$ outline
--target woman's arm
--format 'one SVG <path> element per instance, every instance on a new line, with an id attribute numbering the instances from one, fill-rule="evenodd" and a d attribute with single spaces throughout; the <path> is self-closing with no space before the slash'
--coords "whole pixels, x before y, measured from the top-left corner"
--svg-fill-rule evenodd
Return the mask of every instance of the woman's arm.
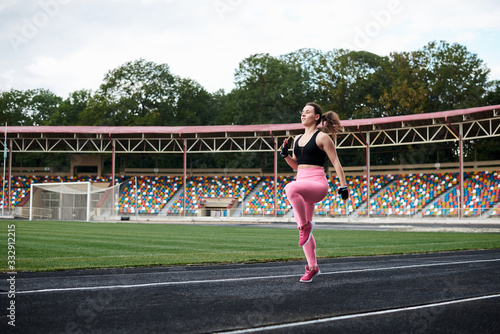
<path id="1" fill-rule="evenodd" d="M 347 186 L 347 184 L 344 173 L 343 168 L 339 160 L 334 143 L 330 136 L 325 133 L 320 132 L 317 137 L 317 143 L 319 148 L 325 151 L 335 170 L 342 187 Z"/>

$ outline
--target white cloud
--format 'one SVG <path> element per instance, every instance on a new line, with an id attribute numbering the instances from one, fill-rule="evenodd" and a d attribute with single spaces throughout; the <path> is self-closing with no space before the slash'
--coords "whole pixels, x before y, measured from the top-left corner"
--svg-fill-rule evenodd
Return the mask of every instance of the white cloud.
<path id="1" fill-rule="evenodd" d="M 316 0 L 305 1 L 293 0 L 212 0 L 169 1 L 151 0 L 134 1 L 130 0 L 97 1 L 41 0 L 37 2 L 11 1 L 0 6 L 0 47 L 3 53 L 0 65 L 0 89 L 48 88 L 63 97 L 78 89 L 98 89 L 106 72 L 126 62 L 140 58 L 169 65 L 173 74 L 194 79 L 211 92 L 223 87 L 227 91 L 233 88 L 234 72 L 243 59 L 255 53 L 269 53 L 276 56 L 304 48 L 316 48 L 325 51 L 337 48 L 364 49 L 385 56 L 393 51 L 410 51 L 420 49 L 430 41 L 446 40 L 466 45 L 470 51 L 478 54 L 492 70 L 490 79 L 500 79 L 500 68 L 498 39 L 500 31 L 500 4 L 493 0 L 471 2 L 466 0 L 429 0 L 414 2 L 400 0 L 348 1 Z M 34 34 L 16 50 L 8 38 L 14 34 L 22 37 L 31 19 L 32 24 L 41 23 Z M 44 10 L 40 3 L 52 4 L 52 12 L 45 11 L 48 21 L 42 21 Z"/>

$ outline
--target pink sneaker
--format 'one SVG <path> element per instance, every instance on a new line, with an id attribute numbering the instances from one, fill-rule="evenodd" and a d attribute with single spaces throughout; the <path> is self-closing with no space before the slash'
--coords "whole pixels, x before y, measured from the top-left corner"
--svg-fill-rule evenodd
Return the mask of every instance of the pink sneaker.
<path id="1" fill-rule="evenodd" d="M 314 270 L 309 270 L 311 269 L 307 266 L 305 266 L 305 274 L 301 277 L 300 282 L 306 282 L 304 283 L 312 282 L 313 278 L 321 273 L 319 267 L 315 267 L 317 268 Z"/>
<path id="2" fill-rule="evenodd" d="M 313 232 L 315 224 L 312 220 L 311 222 L 303 226 L 298 228 L 299 230 L 299 243 L 298 245 L 302 247 L 303 246 L 308 243 L 312 235 L 312 230 Z"/>

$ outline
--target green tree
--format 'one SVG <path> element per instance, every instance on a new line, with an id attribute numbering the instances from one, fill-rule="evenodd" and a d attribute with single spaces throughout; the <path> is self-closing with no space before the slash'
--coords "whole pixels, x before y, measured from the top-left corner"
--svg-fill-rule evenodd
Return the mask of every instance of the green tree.
<path id="1" fill-rule="evenodd" d="M 50 118 L 46 121 L 46 125 L 61 126 L 81 125 L 80 122 L 80 115 L 88 106 L 90 100 L 92 96 L 90 90 L 79 90 L 71 93 L 69 97 L 60 104 L 50 116 Z"/>
<path id="2" fill-rule="evenodd" d="M 487 83 L 487 92 L 485 97 L 485 101 L 487 105 L 499 105 L 500 103 L 500 80 L 495 80 Z"/>
<path id="3" fill-rule="evenodd" d="M 93 126 L 116 125 L 120 125 L 115 123 L 116 121 L 116 113 L 114 110 L 113 105 L 104 95 L 100 94 L 95 94 L 89 98 L 87 107 L 79 113 L 78 118 L 78 123 L 81 125 Z"/>
<path id="4" fill-rule="evenodd" d="M 170 125 L 209 125 L 213 124 L 216 117 L 216 112 L 213 107 L 213 98 L 200 84 L 193 80 L 184 78 L 177 77 L 173 88 L 174 92 L 173 119 Z"/>
<path id="5" fill-rule="evenodd" d="M 303 75 L 307 82 L 307 86 L 310 90 L 310 100 L 317 102 L 326 110 L 335 110 L 341 118 L 348 118 L 359 117 L 361 110 L 366 111 L 367 97 L 371 95 L 378 95 L 377 91 L 378 83 L 373 78 L 376 71 L 380 68 L 382 58 L 372 53 L 361 51 L 353 51 L 341 49 L 335 49 L 324 53 L 314 49 L 303 49 L 285 56 L 288 61 L 299 65 L 305 74 Z"/>
<path id="6" fill-rule="evenodd" d="M 46 124 L 53 113 L 58 107 L 62 101 L 62 99 L 46 89 L 35 89 L 23 91 L 12 89 L 8 91 L 0 93 L 0 100 L 1 120 L 8 123 L 10 125 L 42 125 Z"/>
<path id="7" fill-rule="evenodd" d="M 385 58 L 380 69 L 376 75 L 376 81 L 379 81 L 378 100 L 376 96 L 369 95 L 368 100 L 377 112 L 372 113 L 374 117 L 403 115 L 423 113 L 426 109 L 428 96 L 429 92 L 426 86 L 426 70 L 421 61 L 420 53 L 410 52 L 403 52 L 401 53 L 392 53 L 389 57 Z"/>
<path id="8" fill-rule="evenodd" d="M 176 78 L 170 72 L 168 65 L 164 64 L 157 64 L 140 59 L 129 62 L 107 73 L 101 86 L 89 103 L 89 107 L 82 113 L 81 119 L 83 123 L 90 125 L 119 125 L 123 126 L 132 125 L 158 125 L 159 105 L 174 101 L 173 86 Z M 164 118 L 165 122 L 169 120 L 168 116 Z"/>
<path id="9" fill-rule="evenodd" d="M 8 91 L 0 92 L 0 121 L 2 125 L 6 123 L 9 125 L 32 125 L 32 120 L 29 114 L 29 110 L 31 102 L 31 97 L 29 92 L 12 89 Z"/>
<path id="10" fill-rule="evenodd" d="M 230 124 L 261 124 L 298 122 L 299 118 L 298 112 L 309 99 L 306 93 L 308 89 L 301 68 L 266 54 L 255 54 L 243 60 L 236 71 L 235 76 L 236 88 L 229 93 L 225 102 L 226 109 L 220 116 L 217 122 L 221 123 L 221 119 Z"/>
<path id="11" fill-rule="evenodd" d="M 34 125 L 44 125 L 48 123 L 51 116 L 54 112 L 60 105 L 62 102 L 62 98 L 47 90 L 43 89 L 38 89 L 33 91 L 33 94 L 31 102 L 32 113 L 31 113 Z"/>
<path id="12" fill-rule="evenodd" d="M 444 41 L 439 42 L 431 42 L 421 50 L 421 54 L 427 67 L 428 76 L 427 81 L 429 94 L 427 112 L 450 110 L 479 106 L 485 103 L 484 97 L 485 97 L 487 85 L 487 77 L 490 71 L 476 54 L 469 52 L 465 46 L 456 43 L 450 44 Z"/>
<path id="13" fill-rule="evenodd" d="M 308 48 L 304 48 L 281 56 L 278 58 L 295 68 L 299 68 L 302 74 L 306 90 L 304 94 L 312 99 L 309 101 L 318 101 L 318 93 L 324 71 L 321 66 L 321 63 L 324 57 L 324 53 L 320 50 Z"/>
<path id="14" fill-rule="evenodd" d="M 338 60 L 340 72 L 340 85 L 333 95 L 335 99 L 333 108 L 338 108 L 339 114 L 342 118 L 360 118 L 375 117 L 377 109 L 375 105 L 370 105 L 370 96 L 380 96 L 380 88 L 381 78 L 377 76 L 384 62 L 384 58 L 372 53 L 364 51 L 345 51 L 341 50 L 338 55 Z"/>
<path id="15" fill-rule="evenodd" d="M 474 147 L 474 159 L 479 161 L 484 160 L 498 159 L 495 157 L 500 157 L 500 137 L 489 138 L 485 140 L 473 141 L 478 143 Z M 488 83 L 487 92 L 485 97 L 485 101 L 487 105 L 500 105 L 500 80 L 495 80 Z"/>
<path id="16" fill-rule="evenodd" d="M 190 79 L 181 78 L 172 74 L 167 64 L 158 64 L 141 59 L 129 62 L 107 73 L 99 91 L 89 100 L 88 106 L 80 115 L 80 123 L 88 125 L 150 126 L 155 125 L 173 126 L 180 125 L 197 125 L 213 123 L 216 116 L 213 112 L 213 98 L 201 85 Z"/>

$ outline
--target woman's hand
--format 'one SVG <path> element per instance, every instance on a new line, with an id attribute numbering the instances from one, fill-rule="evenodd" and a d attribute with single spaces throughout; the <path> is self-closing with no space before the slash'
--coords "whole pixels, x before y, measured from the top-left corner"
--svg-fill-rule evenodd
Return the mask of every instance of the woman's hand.
<path id="1" fill-rule="evenodd" d="M 281 147 L 281 149 L 280 153 L 283 158 L 285 158 L 289 156 L 288 151 L 288 139 L 285 139 Z"/>
<path id="2" fill-rule="evenodd" d="M 337 192 L 341 197 L 344 202 L 345 205 L 347 205 L 347 201 L 349 197 L 349 190 L 347 186 L 342 186 L 340 187 L 339 187 Z"/>

